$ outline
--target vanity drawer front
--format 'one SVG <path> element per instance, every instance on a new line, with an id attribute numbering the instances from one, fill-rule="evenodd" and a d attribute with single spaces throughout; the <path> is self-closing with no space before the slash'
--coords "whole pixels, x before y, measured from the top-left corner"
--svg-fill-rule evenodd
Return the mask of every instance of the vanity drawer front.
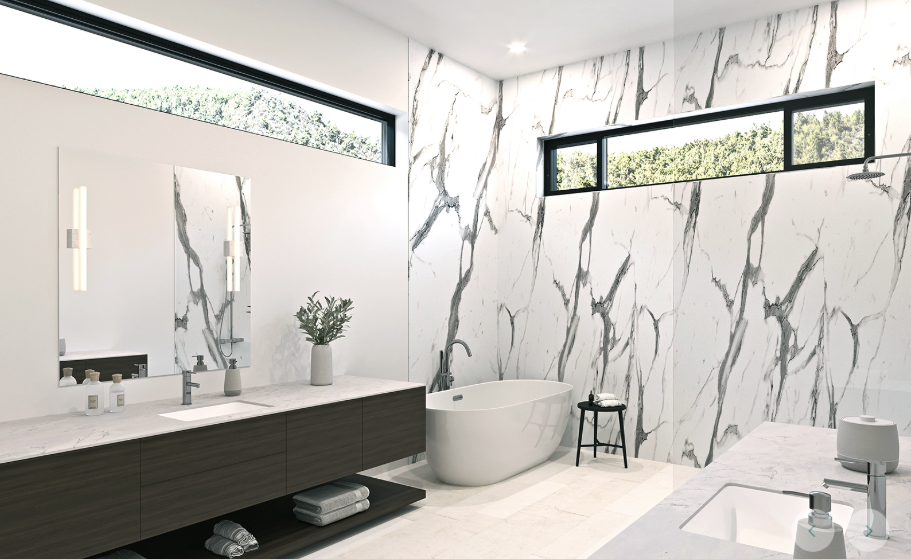
<path id="1" fill-rule="evenodd" d="M 285 452 L 285 414 L 280 413 L 267 416 L 231 422 L 141 439 L 142 468 L 141 483 L 145 486 L 263 457 Z"/>
<path id="2" fill-rule="evenodd" d="M 287 493 L 295 492 L 362 471 L 362 399 L 343 402 L 287 412 Z"/>
<path id="3" fill-rule="evenodd" d="M 274 455 L 199 473 L 147 486 L 141 487 L 141 534 L 144 539 L 285 495 L 285 452 Z M 289 514 L 294 505 L 289 498 Z"/>
<path id="4" fill-rule="evenodd" d="M 140 441 L 129 441 L 89 449 L 73 451 L 0 465 L 0 557 L 8 559 L 79 559 L 138 541 L 140 536 L 139 479 Z"/>
<path id="5" fill-rule="evenodd" d="M 415 388 L 363 398 L 363 469 L 367 469 L 416 454 L 424 452 L 426 444 L 426 398 L 423 386 Z"/>

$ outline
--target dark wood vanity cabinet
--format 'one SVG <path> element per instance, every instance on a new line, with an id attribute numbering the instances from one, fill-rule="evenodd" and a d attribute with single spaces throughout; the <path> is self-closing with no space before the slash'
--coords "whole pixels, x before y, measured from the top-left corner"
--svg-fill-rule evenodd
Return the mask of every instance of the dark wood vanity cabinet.
<path id="1" fill-rule="evenodd" d="M 180 431 L 129 441 L 0 464 L 0 557 L 15 559 L 80 559 L 128 545 L 149 559 L 180 559 L 212 556 L 201 546 L 219 516 L 240 519 L 266 538 L 256 557 L 273 559 L 424 498 L 424 491 L 362 476 L 354 477 L 371 486 L 371 507 L 365 512 L 322 529 L 295 520 L 290 494 L 424 451 L 425 439 L 425 397 L 423 387 L 412 389 Z"/>
<path id="2" fill-rule="evenodd" d="M 426 436 L 426 398 L 423 386 L 415 388 L 363 398 L 363 470 L 385 464 L 398 459 L 424 452 Z"/>
<path id="3" fill-rule="evenodd" d="M 139 498 L 140 444 L 137 440 L 34 458 L 0 465 L 0 557 L 38 559 L 79 559 L 137 541 L 140 537 L 140 502 Z"/>
<path id="4" fill-rule="evenodd" d="M 285 494 L 285 466 L 286 422 L 285 413 L 150 437 L 141 440 L 142 461 L 141 472 L 141 537 L 145 539 L 227 512 L 240 509 Z"/>
<path id="5" fill-rule="evenodd" d="M 361 399 L 287 412 L 287 493 L 295 492 L 364 470 L 362 452 L 362 414 L 363 404 Z"/>

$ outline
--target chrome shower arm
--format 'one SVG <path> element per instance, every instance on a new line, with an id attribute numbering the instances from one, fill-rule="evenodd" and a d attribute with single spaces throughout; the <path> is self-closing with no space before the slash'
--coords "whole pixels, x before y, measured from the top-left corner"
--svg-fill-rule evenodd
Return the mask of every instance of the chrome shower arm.
<path id="1" fill-rule="evenodd" d="M 897 153 L 899 154 L 877 155 L 871 156 L 866 159 L 863 164 L 865 169 L 867 169 L 868 164 L 874 160 L 881 159 L 890 158 L 894 158 L 906 156 L 911 156 L 911 153 Z"/>

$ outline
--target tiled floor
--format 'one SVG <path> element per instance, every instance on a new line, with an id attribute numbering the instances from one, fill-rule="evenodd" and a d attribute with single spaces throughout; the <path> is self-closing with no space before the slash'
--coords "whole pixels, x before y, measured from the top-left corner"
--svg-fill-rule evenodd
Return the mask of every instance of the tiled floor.
<path id="1" fill-rule="evenodd" d="M 688 467 L 630 458 L 628 470 L 623 468 L 622 457 L 606 454 L 593 459 L 590 451 L 583 453 L 581 467 L 575 468 L 575 449 L 560 447 L 547 463 L 495 485 L 471 488 L 446 485 L 437 480 L 427 462 L 422 462 L 387 472 L 376 477 L 426 489 L 428 498 L 399 512 L 285 558 L 330 559 L 582 559 L 588 556 L 699 471 Z"/>

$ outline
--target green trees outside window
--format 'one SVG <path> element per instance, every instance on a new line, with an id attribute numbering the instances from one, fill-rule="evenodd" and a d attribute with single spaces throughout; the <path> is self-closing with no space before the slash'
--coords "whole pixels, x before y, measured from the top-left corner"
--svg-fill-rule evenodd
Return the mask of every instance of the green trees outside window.
<path id="1" fill-rule="evenodd" d="M 560 190 L 573 190 L 585 188 L 592 188 L 598 186 L 597 171 L 597 145 L 592 143 L 584 145 L 558 149 L 556 155 L 556 176 L 555 189 Z"/>
<path id="2" fill-rule="evenodd" d="M 793 164 L 803 164 L 861 158 L 864 156 L 865 115 L 863 102 L 837 107 L 807 111 L 795 112 L 793 116 Z"/>
<path id="3" fill-rule="evenodd" d="M 294 143 L 377 162 L 381 161 L 381 148 L 376 139 L 358 135 L 352 132 L 343 132 L 333 123 L 326 121 L 320 112 L 306 110 L 296 103 L 275 92 L 260 88 L 230 91 L 198 86 L 172 86 L 168 87 L 137 89 L 72 89 L 88 94 L 240 130 L 251 132 Z"/>

